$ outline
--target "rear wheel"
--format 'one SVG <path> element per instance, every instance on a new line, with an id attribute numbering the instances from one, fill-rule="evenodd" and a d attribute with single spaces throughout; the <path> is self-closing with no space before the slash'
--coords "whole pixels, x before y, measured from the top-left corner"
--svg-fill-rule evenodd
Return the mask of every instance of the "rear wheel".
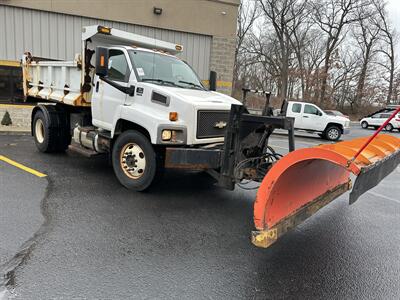
<path id="1" fill-rule="evenodd" d="M 369 126 L 367 122 L 365 121 L 364 120 L 361 124 L 361 126 L 363 129 L 367 129 Z"/>
<path id="2" fill-rule="evenodd" d="M 66 113 L 62 111 L 57 111 L 53 105 L 51 108 L 43 107 L 35 112 L 32 122 L 32 134 L 34 138 L 37 147 L 39 151 L 48 153 L 55 152 L 61 152 L 66 150 L 71 140 L 71 136 L 69 132 L 68 123 L 68 117 Z"/>
<path id="3" fill-rule="evenodd" d="M 334 125 L 330 125 L 325 131 L 325 135 L 324 133 L 326 139 L 332 141 L 337 141 L 341 136 L 341 131 L 339 127 Z"/>
<path id="4" fill-rule="evenodd" d="M 114 171 L 116 176 L 122 185 L 131 190 L 139 191 L 143 191 L 150 187 L 154 180 L 159 174 L 161 169 L 161 165 L 157 158 L 157 154 L 147 137 L 135 130 L 129 130 L 122 133 L 117 139 L 112 150 L 112 162 Z"/>
<path id="5" fill-rule="evenodd" d="M 390 124 L 388 124 L 385 126 L 385 130 L 389 132 L 393 131 L 394 128 L 392 124 L 388 123 Z"/>

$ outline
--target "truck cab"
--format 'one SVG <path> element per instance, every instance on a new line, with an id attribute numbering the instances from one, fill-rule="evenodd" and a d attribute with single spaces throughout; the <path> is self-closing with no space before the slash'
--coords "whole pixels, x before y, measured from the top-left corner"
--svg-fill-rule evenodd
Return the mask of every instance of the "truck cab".
<path id="1" fill-rule="evenodd" d="M 94 78 L 94 88 L 92 96 L 92 124 L 98 127 L 110 131 L 111 137 L 121 131 L 121 127 L 124 122 L 131 122 L 145 129 L 148 133 L 152 144 L 196 145 L 223 141 L 224 131 L 231 105 L 241 103 L 226 95 L 207 90 L 191 67 L 176 56 L 163 52 L 137 47 L 121 46 L 102 49 L 108 53 L 108 63 L 107 70 Z M 125 89 L 131 89 L 131 93 L 126 93 Z"/>
<path id="2" fill-rule="evenodd" d="M 311 103 L 291 101 L 289 101 L 286 113 L 286 116 L 294 118 L 294 125 L 295 129 L 312 133 L 318 133 L 323 138 L 333 141 L 338 140 L 342 134 L 349 134 L 350 120 L 344 117 L 329 115 L 316 105 Z"/>

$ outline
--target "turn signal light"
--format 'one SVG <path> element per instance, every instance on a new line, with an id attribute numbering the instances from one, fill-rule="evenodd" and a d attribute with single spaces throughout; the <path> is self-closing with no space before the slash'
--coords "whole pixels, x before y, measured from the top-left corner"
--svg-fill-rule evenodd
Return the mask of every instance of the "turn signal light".
<path id="1" fill-rule="evenodd" d="M 178 113 L 176 112 L 170 112 L 169 115 L 169 120 L 172 121 L 177 121 L 178 119 Z"/>

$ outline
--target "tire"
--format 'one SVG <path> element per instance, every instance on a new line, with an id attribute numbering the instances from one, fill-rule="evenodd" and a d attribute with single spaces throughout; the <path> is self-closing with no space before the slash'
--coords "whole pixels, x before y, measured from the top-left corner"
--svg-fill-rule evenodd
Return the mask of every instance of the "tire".
<path id="1" fill-rule="evenodd" d="M 336 141 L 340 139 L 341 135 L 341 130 L 338 126 L 332 125 L 326 129 L 324 134 L 327 140 L 332 141 Z"/>
<path id="2" fill-rule="evenodd" d="M 361 127 L 364 129 L 368 129 L 369 125 L 366 121 L 364 121 L 361 123 Z"/>
<path id="3" fill-rule="evenodd" d="M 392 132 L 394 128 L 392 124 L 388 123 L 390 124 L 388 124 L 385 126 L 385 130 L 389 132 Z"/>
<path id="4" fill-rule="evenodd" d="M 141 133 L 135 130 L 127 130 L 117 137 L 112 150 L 112 163 L 115 174 L 121 184 L 128 189 L 136 191 L 143 191 L 149 188 L 154 181 L 156 177 L 159 177 L 162 169 L 161 163 L 157 156 L 158 156 L 148 138 Z"/>
<path id="5" fill-rule="evenodd" d="M 66 150 L 71 141 L 71 136 L 69 132 L 68 123 L 68 117 L 66 113 L 57 111 L 54 106 L 48 109 L 45 107 L 36 111 L 33 117 L 32 124 L 32 134 L 34 138 L 35 144 L 39 151 L 46 153 L 62 152 Z"/>

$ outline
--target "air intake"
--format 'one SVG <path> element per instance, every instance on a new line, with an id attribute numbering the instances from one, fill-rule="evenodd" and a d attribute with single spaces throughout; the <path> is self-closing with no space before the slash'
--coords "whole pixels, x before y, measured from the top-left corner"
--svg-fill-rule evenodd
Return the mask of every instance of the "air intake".
<path id="1" fill-rule="evenodd" d="M 152 94 L 151 101 L 168 106 L 169 104 L 169 97 L 163 95 L 153 91 Z"/>

